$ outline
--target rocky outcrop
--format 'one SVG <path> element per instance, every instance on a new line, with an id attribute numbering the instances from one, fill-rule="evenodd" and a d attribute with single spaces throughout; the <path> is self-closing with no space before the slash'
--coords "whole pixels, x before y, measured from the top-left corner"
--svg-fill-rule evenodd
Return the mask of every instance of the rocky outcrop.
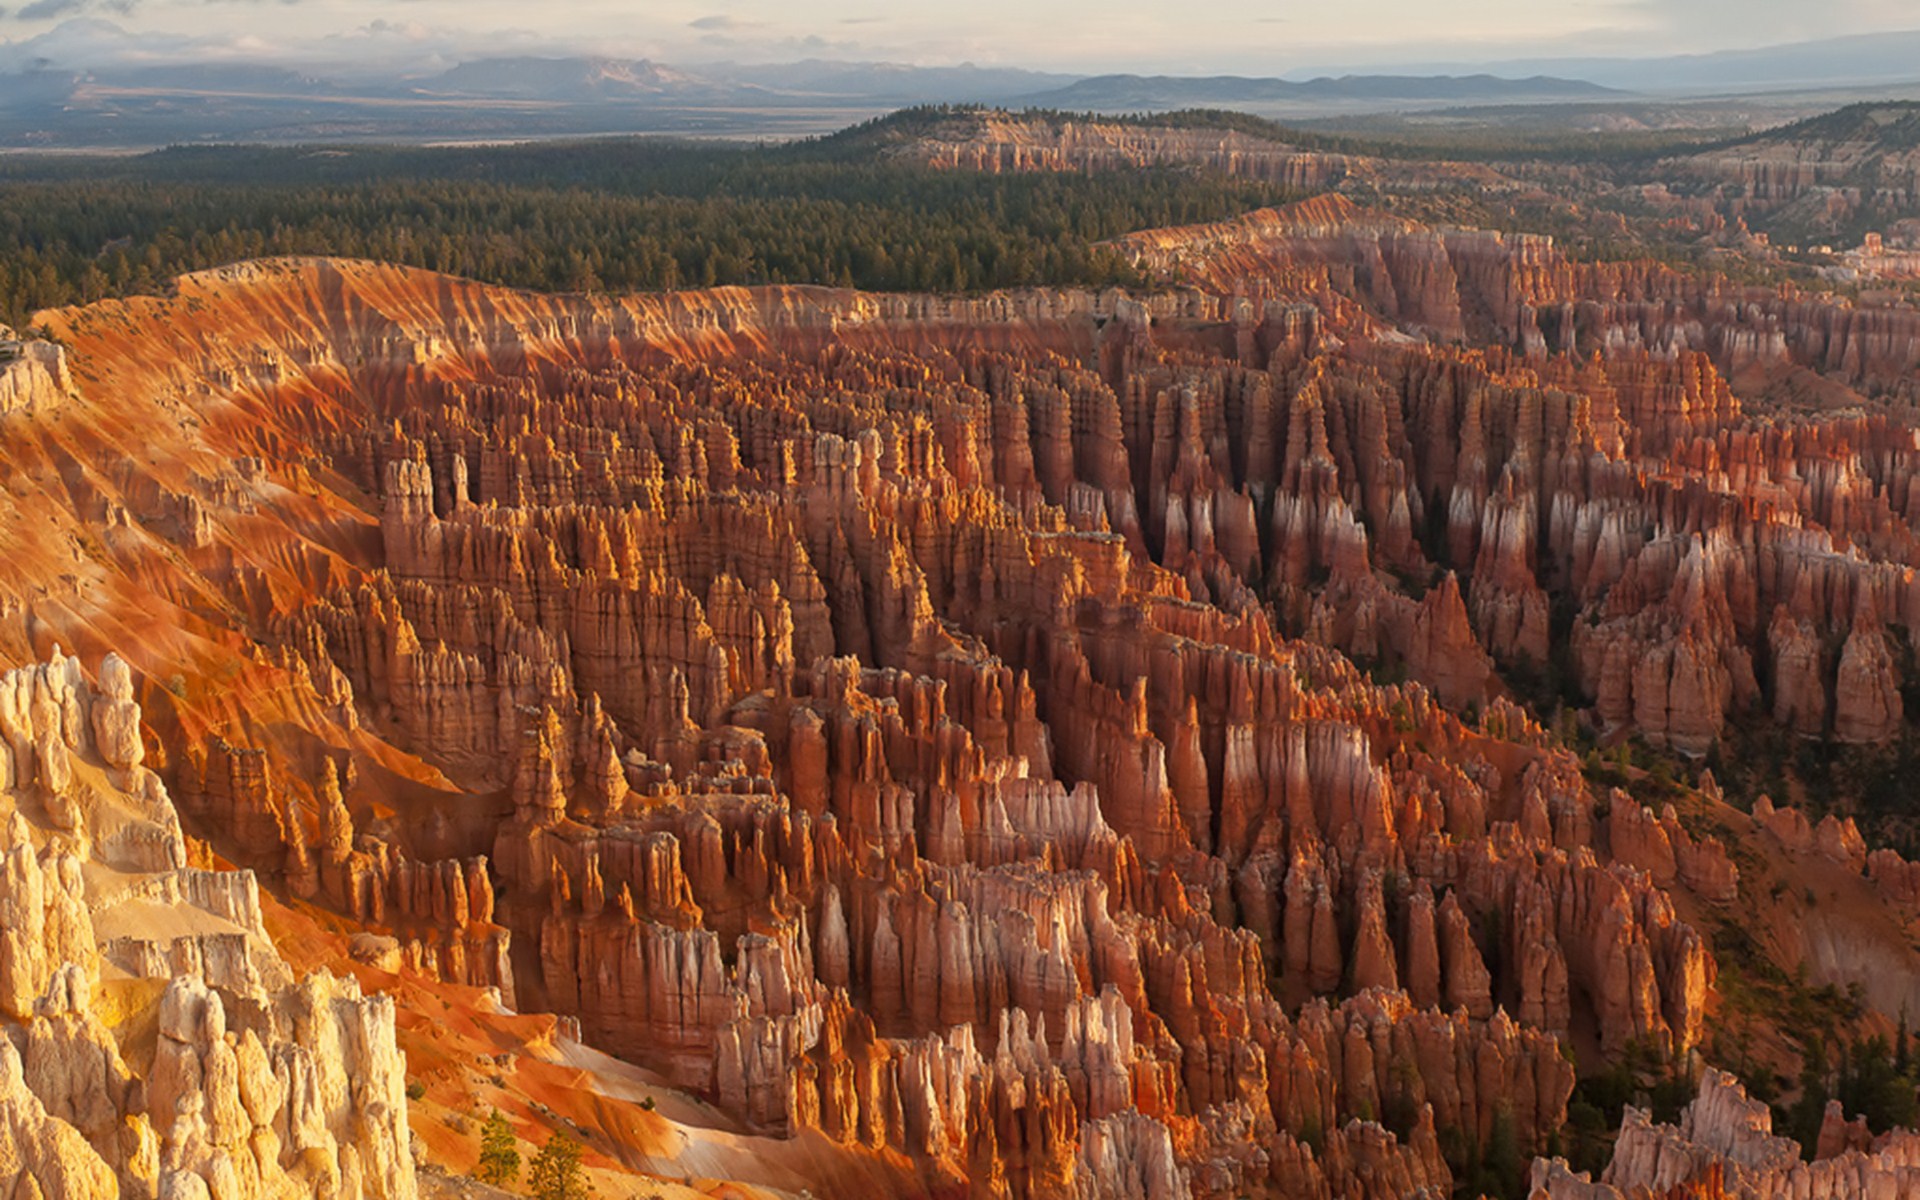
<path id="1" fill-rule="evenodd" d="M 40 1098 L 27 1086 L 21 1056 L 10 1042 L 0 1041 L 0 1147 L 5 1153 L 0 1158 L 0 1182 L 15 1196 L 113 1196 L 119 1192 L 119 1184 L 112 1170 L 73 1124 L 49 1114 Z"/>
<path id="2" fill-rule="evenodd" d="M 0 324 L 0 418 L 19 413 L 45 412 L 58 406 L 77 391 L 62 347 L 49 341 L 18 338 L 11 328 Z"/>
<path id="3" fill-rule="evenodd" d="M 414 1195 L 413 1167 L 406 1125 L 405 1071 L 394 1042 L 392 1002 L 381 997 L 363 998 L 352 983 L 317 974 L 271 999 L 272 1019 L 265 1030 L 230 1030 L 221 996 L 192 975 L 174 979 L 160 1002 L 158 1046 L 145 1091 L 162 1147 L 162 1188 L 167 1194 L 203 1186 L 213 1192 L 249 1196 L 331 1188 L 342 1194 L 384 1198 Z"/>
<path id="4" fill-rule="evenodd" d="M 416 1192 L 406 1119 L 405 1068 L 396 1047 L 391 1000 L 362 996 L 356 984 L 319 974 L 295 985 L 267 935 L 252 874 L 188 869 L 177 817 L 163 785 L 143 764 L 142 720 L 127 663 L 109 655 L 92 685 L 75 659 L 57 655 L 49 663 L 0 674 L 0 727 L 11 747 L 4 797 L 13 809 L 0 838 L 5 867 L 0 888 L 0 1136 L 6 1144 L 4 1185 L 17 1195 L 274 1197 L 320 1195 L 405 1200 Z M 114 1032 L 94 1011 L 94 994 L 108 974 L 168 980 L 140 1009 L 115 1015 L 158 1029 L 150 1058 L 127 1060 Z"/>
<path id="5" fill-rule="evenodd" d="M 1534 1160 L 1531 1195 L 1537 1200 L 1628 1200 L 1673 1195 L 1834 1197 L 1905 1194 L 1912 1187 L 1913 1162 L 1920 1145 L 1913 1131 L 1898 1130 L 1879 1138 L 1866 1137 L 1830 1108 L 1815 1161 L 1803 1161 L 1799 1144 L 1772 1133 L 1772 1113 L 1766 1104 L 1751 1100 L 1736 1079 L 1710 1067 L 1701 1078 L 1698 1095 L 1675 1125 L 1654 1125 L 1644 1111 L 1628 1107 L 1610 1163 L 1599 1182 L 1572 1172 L 1562 1160 Z"/>

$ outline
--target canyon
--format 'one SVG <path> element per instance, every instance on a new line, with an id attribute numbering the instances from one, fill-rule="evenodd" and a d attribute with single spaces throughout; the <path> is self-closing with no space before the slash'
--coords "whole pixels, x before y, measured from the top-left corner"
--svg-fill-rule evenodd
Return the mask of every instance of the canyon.
<path id="1" fill-rule="evenodd" d="M 1822 1161 L 1804 1164 L 1732 1078 L 1708 1069 L 1679 1124 L 1630 1108 L 1599 1183 L 1557 1158 L 1578 1079 L 1630 1054 L 1683 1074 L 1716 1052 L 1725 933 L 1747 929 L 1771 958 L 1893 1020 L 1920 991 L 1920 869 L 1840 817 L 1721 791 L 1711 767 L 1740 727 L 1869 747 L 1903 737 L 1920 605 L 1914 534 L 1920 313 L 1645 264 L 1575 262 L 1546 237 L 1438 227 L 1328 196 L 1222 223 L 1133 234 L 1112 244 L 1153 287 L 930 296 L 771 287 L 629 296 L 530 294 L 368 261 L 270 258 L 179 278 L 167 294 L 47 311 L 0 373 L 0 796 L 0 1146 L 8 1195 L 413 1197 L 473 1168 L 479 1119 L 502 1110 L 527 1148 L 568 1130 L 602 1184 L 657 1192 L 1012 1197 L 1445 1196 L 1502 1153 L 1546 1196 L 1664 1195 L 1709 1177 L 1728 1194 L 1832 1194 L 1909 1169 L 1912 1135 L 1856 1136 L 1841 1113 Z M 1633 739 L 1706 767 L 1650 796 L 1640 767 L 1602 781 L 1595 748 Z M 1544 721 L 1527 680 L 1554 679 L 1568 728 Z"/>

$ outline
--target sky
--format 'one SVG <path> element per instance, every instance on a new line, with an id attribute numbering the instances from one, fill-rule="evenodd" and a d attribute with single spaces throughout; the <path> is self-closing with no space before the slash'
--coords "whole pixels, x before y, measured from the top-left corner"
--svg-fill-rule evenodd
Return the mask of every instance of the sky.
<path id="1" fill-rule="evenodd" d="M 1920 27 L 1917 0 L 1352 0 L 1209 0 L 1201 5 L 1159 0 L 973 0 L 942 4 L 869 0 L 450 0 L 0 0 L 0 40 L 64 66 L 74 57 L 216 57 L 373 63 L 400 60 L 439 62 L 512 53 L 597 53 L 685 64 L 826 58 L 945 65 L 963 62 L 1076 72 L 1291 74 L 1403 64 L 1474 63 L 1521 57 L 1672 54 L 1749 47 L 1816 38 Z"/>

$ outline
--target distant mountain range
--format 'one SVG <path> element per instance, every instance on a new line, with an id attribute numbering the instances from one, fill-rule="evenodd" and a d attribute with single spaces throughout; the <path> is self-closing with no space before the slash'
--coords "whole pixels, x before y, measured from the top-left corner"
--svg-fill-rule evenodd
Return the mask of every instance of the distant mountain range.
<path id="1" fill-rule="evenodd" d="M 1661 97 L 1759 94 L 1920 81 L 1920 31 L 1693 56 L 1532 60 L 1477 65 L 1441 64 L 1300 80 L 1272 77 L 1107 74 L 1091 76 L 980 66 L 925 67 L 877 62 L 706 63 L 685 65 L 598 56 L 498 56 L 462 62 L 378 59 L 309 64 L 194 60 L 190 43 L 153 47 L 109 22 L 88 18 L 24 41 L 0 42 L 0 148 L 141 147 L 183 142 L 419 141 L 516 139 L 627 133 L 780 138 L 825 133 L 898 108 L 936 102 L 1126 114 L 1220 107 L 1288 121 L 1463 109 L 1566 112 Z"/>
<path id="2" fill-rule="evenodd" d="M 1403 104 L 1592 100 L 1620 93 L 1579 80 L 1543 77 L 1354 75 L 1298 81 L 1272 77 L 1104 75 L 1089 77 L 978 67 L 929 68 L 889 64 L 812 61 L 778 65 L 713 64 L 684 69 L 644 60 L 518 56 L 476 60 L 427 76 L 343 85 L 286 68 L 248 64 L 105 68 L 85 75 L 95 86 L 178 89 L 189 91 L 271 91 L 300 96 L 339 95 L 465 99 L 587 105 L 665 106 L 710 104 L 805 105 L 836 102 L 1009 104 L 1079 111 L 1150 110 L 1244 103 L 1365 103 L 1391 107 Z"/>
<path id="3" fill-rule="evenodd" d="M 1349 76 L 1296 81 L 1270 77 L 1101 75 L 1087 78 L 975 67 L 927 68 L 875 63 L 807 62 L 776 66 L 722 64 L 681 70 L 646 61 L 514 57 L 469 62 L 412 85 L 412 93 L 568 103 L 681 104 L 809 104 L 825 102 L 970 103 L 1040 107 L 1076 111 L 1146 111 L 1243 104 L 1377 105 L 1493 103 L 1592 100 L 1620 93 L 1579 80 L 1542 77 L 1507 79 L 1488 74 L 1465 76 Z"/>
<path id="4" fill-rule="evenodd" d="M 1503 76 L 1538 74 L 1576 78 L 1612 88 L 1668 94 L 1731 92 L 1766 92 L 1920 81 L 1920 30 L 1851 36 L 1721 52 L 1645 57 L 1544 57 L 1476 63 L 1440 62 L 1407 65 L 1399 69 L 1423 74 L 1479 69 Z"/>
<path id="5" fill-rule="evenodd" d="M 1623 94 L 1617 90 L 1574 79 L 1548 77 L 1504 78 L 1485 73 L 1463 76 L 1352 75 L 1296 81 L 1277 78 L 1105 75 L 1079 80 L 1064 87 L 1019 98 L 1023 104 L 1074 111 L 1167 111 L 1185 108 L 1288 105 L 1394 108 L 1410 105 L 1418 106 L 1592 101 Z"/>
<path id="6" fill-rule="evenodd" d="M 263 64 L 105 65 L 71 70 L 40 63 L 0 75 L 0 146 L 132 146 L 205 141 L 437 140 L 531 138 L 618 132 L 790 136 L 824 132 L 907 105 L 961 103 L 1114 112 L 1209 107 L 1308 112 L 1416 109 L 1444 105 L 1596 100 L 1614 93 L 1580 81 L 1544 78 L 1359 76 L 1294 82 L 1276 78 L 1068 75 L 970 66 L 925 68 L 881 63 L 810 61 L 776 65 L 709 64 L 685 68 L 650 61 L 608 58 L 516 56 L 482 59 L 419 75 L 362 73 L 339 76 Z"/>

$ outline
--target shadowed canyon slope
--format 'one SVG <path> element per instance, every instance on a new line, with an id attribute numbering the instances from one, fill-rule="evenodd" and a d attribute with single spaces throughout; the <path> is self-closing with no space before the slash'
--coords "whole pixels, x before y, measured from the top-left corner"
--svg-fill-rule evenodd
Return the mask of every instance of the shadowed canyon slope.
<path id="1" fill-rule="evenodd" d="M 1911 669 L 1916 439 L 1902 399 L 1920 356 L 1920 317 L 1641 267 L 1571 264 L 1546 240 L 1431 228 L 1329 200 L 1119 243 L 1165 290 L 939 298 L 780 288 L 617 298 L 528 295 L 366 262 L 274 259 L 181 278 L 171 294 L 40 314 L 51 339 L 0 367 L 0 656 L 7 869 L 0 895 L 59 936 L 0 943 L 0 1138 L 0 1187 L 117 1179 L 123 1195 L 415 1194 L 415 1164 L 470 1169 L 474 1114 L 499 1106 L 527 1141 L 572 1129 L 602 1179 L 697 1195 L 725 1180 L 774 1193 L 1020 1196 L 1426 1196 L 1560 1148 L 1578 1073 L 1630 1054 L 1683 1071 L 1726 1010 L 1713 949 L 1730 926 L 1892 1020 L 1920 990 L 1920 958 L 1905 935 L 1920 871 L 1843 823 L 1676 785 L 1657 809 L 1610 785 L 1516 700 L 1511 679 L 1554 669 L 1597 731 L 1705 754 L 1741 719 L 1870 744 L 1899 731 Z M 1716 1166 L 1726 1141 L 1698 1114 L 1686 1130 L 1628 1127 L 1614 1165 L 1619 1188 L 1668 1189 Z M 315 1037 L 345 1039 L 350 1086 L 300 1058 Z M 86 1088 L 33 1060 L 46 1040 L 87 1061 Z M 1595 1188 L 1543 1157 L 1541 1189 Z M 190 918 L 177 928 L 147 910 L 170 887 Z M 1695 1113 L 1737 1104 L 1711 1075 Z M 1688 1138 L 1714 1152 L 1646 1164 Z"/>

